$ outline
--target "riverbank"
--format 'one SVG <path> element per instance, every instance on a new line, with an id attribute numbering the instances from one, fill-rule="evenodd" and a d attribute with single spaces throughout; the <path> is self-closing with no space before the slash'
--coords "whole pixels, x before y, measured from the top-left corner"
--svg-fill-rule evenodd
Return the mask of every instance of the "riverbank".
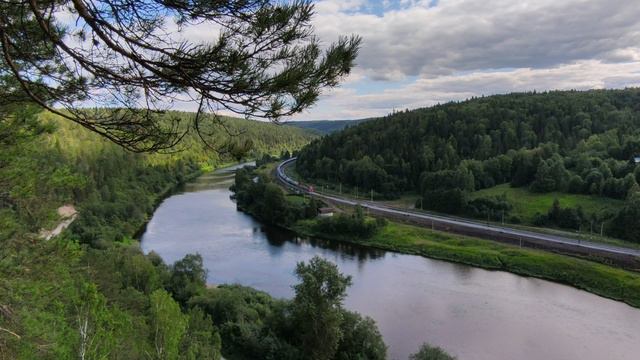
<path id="1" fill-rule="evenodd" d="M 568 285 L 603 297 L 623 302 L 633 307 L 640 308 L 640 274 L 578 258 L 541 251 L 523 248 L 487 240 L 452 234 L 394 222 L 389 222 L 369 239 L 358 239 L 341 235 L 318 232 L 316 226 L 317 220 L 300 220 L 289 226 L 282 224 L 272 224 L 290 230 L 303 237 L 310 237 L 343 242 L 406 254 L 416 255 L 468 265 L 490 270 L 504 271 L 519 275 L 534 277 Z M 264 221 L 260 215 L 239 206 L 239 210 Z"/>
<path id="2" fill-rule="evenodd" d="M 291 298 L 296 280 L 293 272 L 298 262 L 320 256 L 337 264 L 341 272 L 352 276 L 354 284 L 345 300 L 347 308 L 365 314 L 375 320 L 389 348 L 388 358 L 406 359 L 426 340 L 449 351 L 460 358 L 515 359 L 575 358 L 593 360 L 610 357 L 632 360 L 626 355 L 640 352 L 638 329 L 640 311 L 626 304 L 558 283 L 513 274 L 505 271 L 491 271 L 462 264 L 391 252 L 345 242 L 301 237 L 290 231 L 284 231 L 237 210 L 236 204 L 230 198 L 230 177 L 207 174 L 164 202 L 156 212 L 141 243 L 145 253 L 154 252 L 170 264 L 190 253 L 200 253 L 208 273 L 207 282 L 215 284 L 235 283 L 265 291 L 275 298 Z M 271 193 L 276 196 L 277 191 L 255 192 L 241 186 L 236 200 L 241 202 L 249 196 Z M 238 174 L 240 184 L 258 185 L 260 178 Z M 291 212 L 294 204 L 302 204 L 304 196 L 285 196 L 292 203 Z M 278 197 L 258 197 L 254 200 L 270 199 L 269 204 L 279 204 Z M 266 217 L 280 211 L 278 206 L 269 206 Z M 262 206 L 248 206 L 259 212 Z M 462 338 L 475 340 L 459 342 Z"/>
<path id="3" fill-rule="evenodd" d="M 147 214 L 146 214 L 144 222 L 140 225 L 133 235 L 132 239 L 139 240 L 146 230 L 148 224 L 153 214 L 164 200 L 177 192 L 182 187 L 186 184 L 207 173 L 212 172 L 231 167 L 244 163 L 248 163 L 254 160 L 249 159 L 242 162 L 228 162 L 217 165 L 199 169 L 184 175 L 183 180 L 167 185 L 159 192 L 158 192 L 153 200 L 153 210 Z"/>
<path id="4" fill-rule="evenodd" d="M 275 224 L 293 231 L 302 236 L 352 243 L 407 254 L 411 254 L 474 266 L 490 270 L 506 271 L 519 275 L 534 277 L 565 284 L 601 296 L 622 302 L 640 309 L 640 274 L 584 259 L 548 252 L 524 248 L 512 245 L 424 228 L 391 221 L 369 239 L 357 239 L 337 234 L 322 233 L 317 230 L 316 219 L 296 221 L 293 225 Z M 273 175 L 273 166 L 267 166 L 259 172 Z M 289 201 L 294 201 L 293 196 L 288 196 Z M 260 218 L 260 214 L 250 213 Z"/>
<path id="5" fill-rule="evenodd" d="M 505 271 L 520 275 L 535 277 L 568 285 L 608 298 L 624 302 L 633 307 L 640 308 L 640 274 L 581 259 L 551 253 L 516 247 L 495 242 L 441 232 L 403 224 L 391 222 L 369 239 L 356 240 L 339 235 L 320 233 L 315 230 L 315 220 L 303 220 L 287 228 L 302 236 L 321 238 L 330 240 L 347 242 L 407 254 L 411 254 L 469 265 L 486 269 Z"/>
<path id="6" fill-rule="evenodd" d="M 523 248 L 509 244 L 462 235 L 436 231 L 425 228 L 392 222 L 368 240 L 359 240 L 338 235 L 318 232 L 314 220 L 305 220 L 288 227 L 300 235 L 348 242 L 408 254 L 412 254 L 469 265 L 491 270 L 499 270 L 525 276 L 529 276 L 557 282 L 590 292 L 611 299 L 620 301 L 640 309 L 640 274 L 577 257 L 573 257 L 555 253 Z M 266 171 L 275 179 L 275 172 L 268 167 Z"/>

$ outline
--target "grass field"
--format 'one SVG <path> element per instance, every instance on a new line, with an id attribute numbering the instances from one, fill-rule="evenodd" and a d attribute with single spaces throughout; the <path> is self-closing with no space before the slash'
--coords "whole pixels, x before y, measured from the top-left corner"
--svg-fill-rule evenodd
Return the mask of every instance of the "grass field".
<path id="1" fill-rule="evenodd" d="M 290 194 L 286 196 L 287 201 L 292 204 L 295 205 L 304 205 L 307 203 L 307 199 L 301 195 L 298 195 Z"/>
<path id="2" fill-rule="evenodd" d="M 592 214 L 611 209 L 615 209 L 623 206 L 623 201 L 605 197 L 586 195 L 555 192 L 549 193 L 533 193 L 524 187 L 518 188 L 512 188 L 507 183 L 490 188 L 481 190 L 471 193 L 471 199 L 480 197 L 505 195 L 510 203 L 513 205 L 512 216 L 517 216 L 525 223 L 531 223 L 536 213 L 546 214 L 551 207 L 555 199 L 559 200 L 561 207 L 569 207 L 576 208 L 580 205 L 587 214 Z"/>
<path id="3" fill-rule="evenodd" d="M 521 275 L 536 277 L 570 285 L 602 296 L 622 301 L 634 307 L 640 307 L 640 274 L 582 259 L 558 254 L 522 248 L 490 241 L 446 233 L 398 223 L 391 222 L 368 240 L 349 241 L 367 246 L 466 264 L 487 269 L 506 271 Z M 299 221 L 292 229 L 303 235 L 345 241 L 342 237 L 329 234 L 320 234 L 313 231 L 314 220 Z"/>

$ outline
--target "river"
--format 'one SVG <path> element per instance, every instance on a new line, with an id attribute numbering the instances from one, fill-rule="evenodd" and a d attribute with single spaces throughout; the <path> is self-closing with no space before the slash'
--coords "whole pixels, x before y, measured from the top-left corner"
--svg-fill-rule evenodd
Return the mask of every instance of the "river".
<path id="1" fill-rule="evenodd" d="M 228 188 L 233 180 L 233 167 L 202 176 L 162 202 L 152 217 L 141 240 L 144 252 L 155 251 L 169 264 L 189 253 L 200 253 L 208 270 L 208 282 L 213 284 L 238 283 L 265 291 L 276 297 L 290 298 L 293 294 L 291 287 L 296 281 L 293 271 L 297 262 L 307 260 L 317 255 L 336 263 L 342 272 L 353 276 L 353 286 L 349 288 L 345 306 L 375 319 L 389 349 L 389 359 L 405 359 L 425 341 L 443 348 L 461 360 L 536 360 L 540 359 L 559 360 L 636 360 L 640 358 L 640 311 L 625 304 L 552 282 L 413 256 L 320 240 L 298 238 L 292 233 L 263 225 L 250 216 L 237 211 Z"/>

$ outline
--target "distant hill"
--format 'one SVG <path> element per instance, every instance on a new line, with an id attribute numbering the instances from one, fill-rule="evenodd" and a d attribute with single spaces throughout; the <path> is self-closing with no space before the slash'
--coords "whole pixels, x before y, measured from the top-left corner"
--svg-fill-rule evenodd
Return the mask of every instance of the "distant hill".
<path id="1" fill-rule="evenodd" d="M 420 206 L 438 211 L 475 216 L 486 219 L 497 214 L 507 214 L 514 204 L 501 197 L 478 198 L 469 195 L 476 191 L 506 184 L 552 198 L 567 194 L 624 200 L 628 203 L 618 215 L 601 210 L 596 214 L 585 214 L 586 204 L 576 204 L 567 200 L 544 213 L 515 221 L 568 228 L 575 230 L 590 228 L 592 223 L 603 223 L 609 234 L 640 243 L 640 224 L 637 220 L 640 213 L 640 164 L 635 164 L 635 157 L 640 156 L 640 88 L 621 90 L 559 91 L 540 93 L 519 93 L 478 98 L 392 114 L 386 117 L 365 122 L 314 141 L 300 152 L 296 168 L 301 176 L 316 181 L 321 180 L 357 188 L 362 192 L 372 191 L 382 197 L 394 198 L 406 193 L 418 194 Z"/>
<path id="2" fill-rule="evenodd" d="M 242 157 L 251 158 L 258 158 L 265 154 L 278 155 L 285 151 L 297 151 L 321 134 L 312 130 L 293 126 L 277 124 L 273 122 L 225 116 L 216 116 L 215 120 L 211 114 L 202 114 L 201 119 L 200 129 L 208 144 L 219 148 L 229 156 L 234 157 L 239 153 Z M 187 150 L 191 154 L 197 154 L 205 159 L 212 157 L 211 150 L 197 134 L 192 127 L 186 136 L 171 151 L 182 151 Z M 195 116 L 194 112 L 176 111 L 169 111 L 158 116 L 162 119 L 177 121 L 185 125 L 178 131 L 185 131 Z M 67 124 L 61 118 L 48 114 L 53 120 Z M 98 137 L 101 142 L 108 140 Z M 82 131 L 79 136 L 87 136 Z"/>
<path id="3" fill-rule="evenodd" d="M 360 119 L 358 120 L 328 120 L 306 121 L 292 121 L 285 123 L 287 125 L 309 130 L 317 133 L 323 135 L 339 131 L 349 126 L 353 126 L 371 119 Z"/>

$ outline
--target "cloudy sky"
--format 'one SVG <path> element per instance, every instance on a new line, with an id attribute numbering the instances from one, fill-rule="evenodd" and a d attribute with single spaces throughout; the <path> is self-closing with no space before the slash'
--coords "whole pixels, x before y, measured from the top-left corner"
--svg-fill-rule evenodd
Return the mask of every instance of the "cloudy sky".
<path id="1" fill-rule="evenodd" d="M 460 100 L 475 96 L 521 91 L 563 89 L 618 88 L 640 85 L 640 6 L 635 0 L 351 0 L 321 0 L 316 3 L 315 31 L 322 41 L 328 43 L 345 34 L 359 34 L 364 40 L 356 68 L 340 87 L 326 92 L 315 107 L 294 118 L 298 120 L 323 119 L 352 119 L 384 115 L 396 109 L 423 107 L 452 100 Z"/>

